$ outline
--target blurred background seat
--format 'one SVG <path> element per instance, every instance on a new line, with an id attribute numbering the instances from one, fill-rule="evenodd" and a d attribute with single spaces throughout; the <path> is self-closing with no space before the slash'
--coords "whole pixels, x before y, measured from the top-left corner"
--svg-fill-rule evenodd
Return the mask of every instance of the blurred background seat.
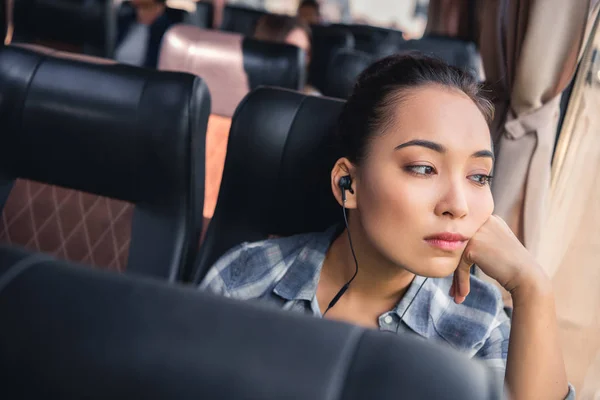
<path id="1" fill-rule="evenodd" d="M 266 42 L 244 37 L 239 34 L 210 30 L 205 30 L 189 25 L 174 26 L 167 33 L 163 41 L 158 69 L 170 71 L 183 71 L 201 76 L 210 89 L 212 97 L 212 111 L 207 134 L 206 155 L 206 186 L 204 212 L 205 222 L 212 218 L 219 190 L 227 146 L 231 119 L 238 104 L 249 91 L 260 86 L 275 86 L 298 90 L 302 87 L 306 78 L 302 49 L 282 43 Z"/>

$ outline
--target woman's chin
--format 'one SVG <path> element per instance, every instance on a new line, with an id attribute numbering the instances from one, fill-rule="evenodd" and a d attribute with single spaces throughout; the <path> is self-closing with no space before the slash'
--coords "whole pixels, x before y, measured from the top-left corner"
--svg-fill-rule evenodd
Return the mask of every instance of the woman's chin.
<path id="1" fill-rule="evenodd" d="M 449 276 L 453 274 L 459 264 L 459 260 L 454 260 L 446 258 L 444 259 L 437 259 L 425 260 L 421 263 L 413 268 L 406 267 L 406 269 L 415 274 L 421 276 L 431 278 L 444 278 Z"/>

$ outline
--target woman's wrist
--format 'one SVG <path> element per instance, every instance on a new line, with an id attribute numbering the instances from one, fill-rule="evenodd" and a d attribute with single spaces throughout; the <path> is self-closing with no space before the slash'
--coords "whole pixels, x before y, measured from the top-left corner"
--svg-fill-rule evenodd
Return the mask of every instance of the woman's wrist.
<path id="1" fill-rule="evenodd" d="M 506 288 L 511 295 L 513 303 L 513 307 L 524 305 L 532 301 L 549 300 L 554 301 L 552 282 L 539 265 L 535 264 L 521 269 L 519 273 L 514 280 L 509 283 Z"/>

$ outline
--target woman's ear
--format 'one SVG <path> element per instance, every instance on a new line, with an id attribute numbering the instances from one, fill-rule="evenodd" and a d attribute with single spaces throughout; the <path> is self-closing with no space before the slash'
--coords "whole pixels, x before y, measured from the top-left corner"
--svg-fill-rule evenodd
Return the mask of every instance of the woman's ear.
<path id="1" fill-rule="evenodd" d="M 345 200 L 346 198 L 345 207 L 348 209 L 352 209 L 356 208 L 356 197 L 357 193 L 356 178 L 356 167 L 345 157 L 337 160 L 331 172 L 331 185 L 332 191 L 336 199 L 340 206 L 344 205 L 342 190 L 339 183 L 341 178 L 346 176 L 350 176 L 351 182 L 351 190 L 345 190 Z"/>

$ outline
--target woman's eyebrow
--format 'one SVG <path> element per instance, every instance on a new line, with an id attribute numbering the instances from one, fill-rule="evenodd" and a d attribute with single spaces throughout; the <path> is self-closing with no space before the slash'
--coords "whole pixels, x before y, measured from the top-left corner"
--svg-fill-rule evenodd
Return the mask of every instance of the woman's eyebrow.
<path id="1" fill-rule="evenodd" d="M 440 153 L 444 153 L 448 150 L 444 146 L 438 143 L 426 140 L 416 139 L 417 140 L 412 140 L 396 146 L 394 150 L 399 150 L 406 147 L 413 146 L 419 146 L 427 148 Z"/>
<path id="2" fill-rule="evenodd" d="M 424 147 L 442 154 L 447 152 L 447 148 L 440 144 L 432 141 L 419 139 L 415 139 L 396 146 L 394 150 L 399 150 L 411 146 L 419 146 Z M 489 150 L 479 150 L 471 155 L 472 158 L 490 158 L 494 161 L 494 154 Z"/>

